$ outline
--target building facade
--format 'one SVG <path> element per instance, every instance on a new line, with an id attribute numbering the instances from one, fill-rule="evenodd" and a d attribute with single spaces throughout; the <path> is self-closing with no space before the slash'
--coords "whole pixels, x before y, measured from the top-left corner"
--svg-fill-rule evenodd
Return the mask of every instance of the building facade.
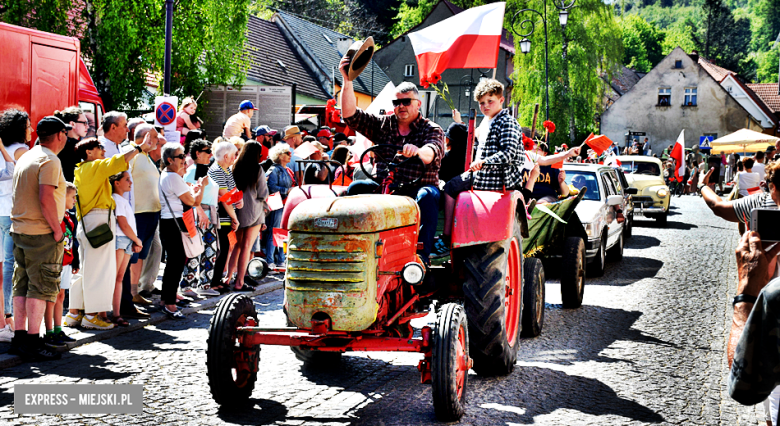
<path id="1" fill-rule="evenodd" d="M 700 62 L 698 55 L 687 53 L 677 47 L 626 93 L 615 101 L 602 115 L 602 133 L 623 147 L 631 138 L 642 140 L 647 136 L 653 153 L 659 153 L 675 142 L 681 130 L 685 129 L 685 147 L 690 148 L 698 145 L 701 136 L 710 136 L 716 139 L 744 128 L 763 132 L 760 121 L 751 115 L 711 74 Z"/>

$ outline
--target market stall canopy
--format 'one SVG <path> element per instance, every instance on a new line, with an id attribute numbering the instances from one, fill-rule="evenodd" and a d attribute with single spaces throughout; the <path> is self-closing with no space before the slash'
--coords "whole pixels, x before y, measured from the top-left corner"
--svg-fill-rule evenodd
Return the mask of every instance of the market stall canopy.
<path id="1" fill-rule="evenodd" d="M 741 129 L 741 130 L 715 140 L 711 142 L 712 152 L 717 153 L 721 152 L 726 153 L 764 150 L 768 147 L 773 146 L 780 138 L 766 134 L 747 129 Z"/>

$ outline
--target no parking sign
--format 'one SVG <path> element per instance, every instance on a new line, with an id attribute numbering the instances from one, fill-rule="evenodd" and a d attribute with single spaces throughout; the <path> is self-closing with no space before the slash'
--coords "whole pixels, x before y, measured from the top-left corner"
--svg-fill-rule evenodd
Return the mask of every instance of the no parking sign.
<path id="1" fill-rule="evenodd" d="M 155 119 L 155 125 L 165 128 L 166 132 L 175 131 L 176 125 L 178 98 L 170 96 L 155 97 L 155 111 L 154 115 Z"/>

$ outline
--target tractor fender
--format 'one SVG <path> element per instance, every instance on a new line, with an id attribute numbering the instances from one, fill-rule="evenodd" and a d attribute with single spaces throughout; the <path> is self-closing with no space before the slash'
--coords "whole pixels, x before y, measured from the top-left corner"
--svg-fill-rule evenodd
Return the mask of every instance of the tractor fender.
<path id="1" fill-rule="evenodd" d="M 300 187 L 296 186 L 292 187 L 284 204 L 280 229 L 288 229 L 288 222 L 291 213 L 302 201 L 313 198 L 333 198 L 345 195 L 348 187 L 334 185 L 330 187 L 327 185 L 304 185 Z"/>
<path id="2" fill-rule="evenodd" d="M 512 234 L 515 217 L 518 207 L 524 210 L 524 204 L 521 193 L 513 190 L 504 192 L 471 190 L 460 193 L 457 199 L 453 217 L 452 240 L 452 247 L 456 248 L 507 240 Z"/>

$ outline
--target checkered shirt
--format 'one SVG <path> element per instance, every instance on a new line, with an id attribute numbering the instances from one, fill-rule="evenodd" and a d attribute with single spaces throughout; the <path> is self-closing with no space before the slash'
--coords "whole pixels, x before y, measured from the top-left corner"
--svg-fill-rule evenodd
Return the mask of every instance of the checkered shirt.
<path id="1" fill-rule="evenodd" d="M 398 146 L 398 150 L 388 149 L 378 149 L 375 153 L 390 161 L 405 144 L 411 144 L 420 148 L 429 147 L 433 150 L 435 156 L 432 162 L 426 166 L 417 161 L 411 161 L 397 168 L 394 175 L 396 183 L 410 182 L 424 174 L 418 185 L 420 186 L 431 185 L 438 186 L 438 175 L 444 153 L 444 133 L 440 126 L 420 116 L 410 124 L 410 133 L 404 136 L 399 133 L 397 116 L 393 115 L 387 116 L 377 116 L 357 109 L 355 114 L 345 119 L 347 125 L 365 136 L 375 144 L 389 144 Z M 378 161 L 378 178 L 383 180 L 386 175 L 383 163 Z M 401 155 L 396 161 L 400 161 L 404 159 Z"/>
<path id="2" fill-rule="evenodd" d="M 521 128 L 517 120 L 513 118 L 508 109 L 504 109 L 495 116 L 490 126 L 489 132 L 484 145 L 481 150 L 481 156 L 477 160 L 486 160 L 483 168 L 474 175 L 473 189 L 482 190 L 500 191 L 504 189 L 519 189 L 522 184 L 522 166 L 526 160 L 524 148 L 521 139 Z M 507 166 L 496 166 L 487 163 L 510 164 Z M 475 138 L 475 143 L 479 142 Z"/>

